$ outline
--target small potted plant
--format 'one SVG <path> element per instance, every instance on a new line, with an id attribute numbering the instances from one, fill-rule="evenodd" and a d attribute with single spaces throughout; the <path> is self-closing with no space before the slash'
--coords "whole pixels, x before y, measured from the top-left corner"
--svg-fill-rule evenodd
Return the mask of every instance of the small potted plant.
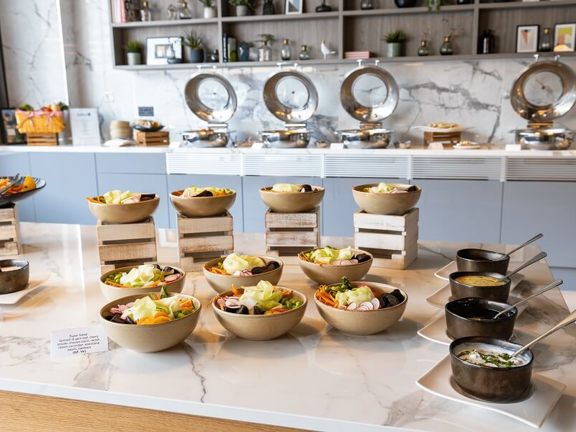
<path id="1" fill-rule="evenodd" d="M 204 62 L 204 52 L 202 38 L 197 35 L 194 31 L 191 31 L 183 37 L 183 43 L 185 50 L 185 57 L 189 63 L 200 63 Z"/>
<path id="2" fill-rule="evenodd" d="M 142 44 L 138 41 L 134 40 L 129 40 L 126 44 L 125 48 L 127 56 L 127 64 L 131 66 L 138 65 L 142 64 L 142 56 L 141 52 L 142 48 Z"/>
<path id="3" fill-rule="evenodd" d="M 405 33 L 401 30 L 396 30 L 385 35 L 385 40 L 387 44 L 387 57 L 398 57 L 402 56 L 403 47 L 403 43 L 408 39 Z"/>
<path id="4" fill-rule="evenodd" d="M 216 14 L 215 0 L 199 0 L 203 5 L 203 17 L 207 19 L 213 18 L 217 15 Z"/>
<path id="5" fill-rule="evenodd" d="M 229 4 L 236 7 L 236 16 L 245 16 L 249 15 L 250 10 L 252 10 L 254 6 L 253 5 L 252 0 L 228 0 Z"/>

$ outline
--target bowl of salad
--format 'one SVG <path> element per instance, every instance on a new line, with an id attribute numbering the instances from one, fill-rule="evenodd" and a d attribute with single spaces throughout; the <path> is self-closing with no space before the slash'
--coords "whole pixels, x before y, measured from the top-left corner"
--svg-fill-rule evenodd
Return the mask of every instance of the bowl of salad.
<path id="1" fill-rule="evenodd" d="M 325 190 L 323 187 L 304 184 L 277 183 L 270 187 L 265 187 L 260 189 L 260 196 L 263 201 L 272 211 L 280 213 L 298 213 L 312 210 L 320 204 L 323 198 Z"/>
<path id="2" fill-rule="evenodd" d="M 366 184 L 352 187 L 353 197 L 358 206 L 365 212 L 373 214 L 398 215 L 403 215 L 417 204 L 421 194 L 421 188 L 416 185 L 388 183 L 380 183 L 376 184 Z"/>
<path id="3" fill-rule="evenodd" d="M 236 253 L 235 253 L 209 261 L 203 266 L 203 273 L 209 284 L 213 289 L 219 293 L 223 293 L 228 291 L 234 286 L 249 286 L 256 285 L 259 281 L 264 280 L 276 285 L 281 277 L 284 265 L 282 261 L 276 257 L 243 255 Z"/>
<path id="4" fill-rule="evenodd" d="M 150 217 L 159 205 L 159 197 L 155 194 L 145 194 L 128 191 L 112 190 L 100 196 L 86 198 L 88 203 L 90 212 L 100 221 L 104 223 L 119 224 L 133 223 L 143 221 Z"/>
<path id="5" fill-rule="evenodd" d="M 188 217 L 205 217 L 218 216 L 222 215 L 231 208 L 235 201 L 236 197 L 236 191 L 226 188 L 189 186 L 190 187 L 172 192 L 170 195 L 171 202 L 179 213 Z"/>
<path id="6" fill-rule="evenodd" d="M 107 299 L 111 300 L 123 297 L 127 295 L 146 294 L 157 292 L 164 286 L 169 293 L 180 293 L 183 289 L 186 275 L 184 271 L 178 268 L 170 266 L 161 266 L 157 264 L 145 264 L 138 266 L 128 266 L 109 271 L 103 274 L 100 278 L 100 283 L 101 291 Z"/>
<path id="7" fill-rule="evenodd" d="M 339 282 L 342 277 L 346 277 L 350 280 L 360 280 L 367 274 L 373 262 L 373 256 L 367 252 L 349 247 L 340 249 L 327 246 L 326 247 L 313 249 L 298 253 L 298 261 L 301 268 L 307 277 L 319 284 L 330 284 Z"/>
<path id="8" fill-rule="evenodd" d="M 146 295 L 133 295 L 120 298 L 103 306 L 100 311 L 100 319 L 109 338 L 120 346 L 139 352 L 158 352 L 172 347 L 185 340 L 192 332 L 196 326 L 199 318 L 201 307 L 200 301 L 193 296 L 176 293 L 169 293 L 163 289 L 159 292 Z"/>
<path id="9" fill-rule="evenodd" d="M 395 287 L 380 283 L 359 281 L 351 282 L 346 278 L 342 278 L 341 283 L 328 285 L 321 285 L 315 293 L 314 297 L 319 313 L 326 322 L 336 329 L 345 333 L 357 335 L 369 335 L 378 333 L 387 329 L 398 321 L 404 313 L 408 299 L 407 293 Z"/>
<path id="10" fill-rule="evenodd" d="M 247 286 L 240 288 L 234 288 L 213 298 L 211 305 L 217 319 L 224 328 L 238 337 L 251 340 L 270 340 L 286 334 L 300 322 L 304 314 L 307 303 L 306 296 L 300 292 L 283 287 L 277 286 L 267 281 L 261 281 L 255 286 Z"/>

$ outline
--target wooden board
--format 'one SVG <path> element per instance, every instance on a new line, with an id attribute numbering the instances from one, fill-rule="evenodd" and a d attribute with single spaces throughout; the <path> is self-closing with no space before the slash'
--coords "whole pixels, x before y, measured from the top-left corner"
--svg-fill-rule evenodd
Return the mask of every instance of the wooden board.
<path id="1" fill-rule="evenodd" d="M 58 145 L 58 134 L 52 133 L 26 133 L 27 144 L 31 146 L 54 146 Z"/>
<path id="2" fill-rule="evenodd" d="M 134 139 L 139 145 L 144 146 L 165 146 L 169 145 L 169 132 L 162 131 L 152 132 L 145 132 L 134 130 Z"/>
<path id="3" fill-rule="evenodd" d="M 354 223 L 355 231 L 358 232 L 373 230 L 384 231 L 398 231 L 403 232 L 414 227 L 417 228 L 419 216 L 419 208 L 413 208 L 403 215 L 384 215 L 370 214 L 360 210 L 354 214 Z"/>
<path id="4" fill-rule="evenodd" d="M 4 207 L 0 208 L 0 256 L 6 257 L 7 256 L 15 256 L 21 254 L 22 252 L 20 237 L 19 221 L 15 204 L 12 203 Z"/>
<path id="5" fill-rule="evenodd" d="M 220 232 L 233 231 L 233 218 L 227 211 L 225 215 L 213 217 L 193 218 L 178 215 L 177 222 L 178 231 L 179 235 L 190 234 Z"/>
<path id="6" fill-rule="evenodd" d="M 297 213 L 276 213 L 268 209 L 265 216 L 266 236 L 266 252 L 281 257 L 289 257 L 297 254 L 302 251 L 320 246 L 320 206 L 316 208 L 307 212 Z"/>
<path id="7" fill-rule="evenodd" d="M 98 221 L 96 228 L 98 242 L 103 244 L 107 242 L 112 242 L 122 240 L 147 240 L 155 238 L 155 227 L 154 223 L 151 223 L 151 217 L 149 219 L 143 222 L 128 224 L 103 224 L 102 222 Z"/>
<path id="8" fill-rule="evenodd" d="M 265 216 L 265 225 L 267 229 L 278 228 L 317 228 L 319 225 L 319 211 L 318 208 L 309 212 L 301 213 L 275 213 L 268 209 Z"/>

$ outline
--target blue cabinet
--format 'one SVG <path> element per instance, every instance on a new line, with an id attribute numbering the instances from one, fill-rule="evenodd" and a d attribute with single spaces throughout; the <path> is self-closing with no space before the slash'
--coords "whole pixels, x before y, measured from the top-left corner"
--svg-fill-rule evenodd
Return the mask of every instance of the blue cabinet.
<path id="1" fill-rule="evenodd" d="M 165 153 L 139 153 L 131 152 L 123 153 L 114 152 L 110 153 L 96 153 L 96 158 L 97 172 L 102 173 L 133 174 L 166 174 L 166 170 Z"/>
<path id="2" fill-rule="evenodd" d="M 97 195 L 96 173 L 94 155 L 93 153 L 54 152 L 35 152 L 29 153 L 31 170 L 34 176 L 44 178 L 48 185 L 34 197 L 37 222 L 87 224 L 95 224 L 95 219 L 89 211 L 84 197 Z"/>
<path id="3" fill-rule="evenodd" d="M 571 268 L 576 268 L 576 253 L 575 249 L 576 241 L 576 184 L 565 182 L 506 182 L 504 186 L 504 194 L 502 218 L 502 243 L 520 243 L 538 232 L 544 233 L 544 238 L 538 241 L 539 246 L 548 253 L 548 262 L 553 266 Z"/>
<path id="4" fill-rule="evenodd" d="M 242 178 L 238 176 L 210 175 L 175 175 L 168 175 L 168 193 L 188 187 L 193 185 L 203 187 L 210 186 L 233 189 L 237 194 L 235 202 L 230 211 L 234 219 L 234 230 L 238 232 L 243 231 L 244 218 L 243 217 L 243 205 Z M 170 223 L 171 228 L 176 228 L 176 212 L 173 206 L 169 203 Z"/>
<path id="5" fill-rule="evenodd" d="M 160 202 L 158 207 L 153 215 L 157 228 L 169 228 L 169 208 L 170 204 L 168 195 L 167 176 L 160 174 L 126 174 L 98 173 L 98 194 L 102 195 L 106 192 L 114 189 L 127 190 L 143 193 L 156 193 L 160 198 Z"/>
<path id="6" fill-rule="evenodd" d="M 242 178 L 244 194 L 243 198 L 244 216 L 244 232 L 265 232 L 265 214 L 267 209 L 260 197 L 259 192 L 260 188 L 274 185 L 276 183 L 284 183 L 307 184 L 318 186 L 322 186 L 322 180 L 314 177 L 282 177 L 260 176 L 246 176 Z"/>
<path id="7" fill-rule="evenodd" d="M 433 240 L 438 241 L 498 243 L 500 239 L 501 209 L 503 188 L 502 183 L 495 181 L 453 180 L 416 180 L 413 182 L 422 188 L 422 194 L 418 205 L 420 209 L 419 224 L 419 239 L 424 240 Z"/>
<path id="8" fill-rule="evenodd" d="M 31 170 L 28 153 L 12 152 L 8 152 L 0 154 L 0 177 L 8 176 L 12 176 L 18 173 L 22 175 L 34 175 Z M 18 202 L 17 208 L 20 221 L 33 222 L 36 220 L 35 206 L 34 203 L 35 198 L 32 197 Z"/>
<path id="9" fill-rule="evenodd" d="M 403 179 L 385 179 L 363 178 L 325 178 L 323 183 L 326 190 L 323 202 L 323 212 L 322 217 L 323 231 L 323 235 L 330 236 L 344 236 L 349 237 L 353 236 L 354 231 L 353 222 L 353 215 L 359 209 L 353 198 L 352 187 L 360 185 L 380 182 L 403 183 L 408 183 L 408 181 Z"/>

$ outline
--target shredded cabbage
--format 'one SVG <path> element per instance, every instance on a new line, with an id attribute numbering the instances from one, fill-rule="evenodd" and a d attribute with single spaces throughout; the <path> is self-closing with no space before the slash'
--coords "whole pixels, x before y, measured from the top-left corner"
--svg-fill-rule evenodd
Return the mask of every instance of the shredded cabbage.
<path id="1" fill-rule="evenodd" d="M 106 204 L 121 204 L 129 202 L 135 202 L 139 201 L 141 194 L 134 193 L 127 191 L 122 192 L 121 190 L 111 190 L 113 191 L 106 192 L 103 196 Z"/>
<path id="2" fill-rule="evenodd" d="M 157 268 L 153 265 L 149 264 L 145 264 L 131 269 L 128 273 L 122 274 L 118 282 L 123 285 L 129 287 L 141 287 L 151 282 L 155 282 L 162 279 L 163 275 L 162 271 Z"/>
<path id="3" fill-rule="evenodd" d="M 193 185 L 185 189 L 183 193 L 182 192 L 182 197 L 194 197 L 204 191 L 210 191 L 214 196 L 227 195 L 234 193 L 231 189 L 212 187 L 198 187 Z"/>
<path id="4" fill-rule="evenodd" d="M 136 300 L 133 305 L 128 309 L 128 314 L 134 322 L 138 322 L 140 320 L 144 318 L 152 318 L 155 316 L 157 308 L 156 307 L 156 303 L 149 297 L 147 296 Z"/>
<path id="5" fill-rule="evenodd" d="M 339 307 L 346 307 L 352 303 L 360 304 L 363 302 L 367 302 L 371 301 L 374 297 L 372 290 L 366 286 L 362 286 L 353 289 L 341 292 L 337 292 L 335 296 L 337 302 Z"/>
<path id="6" fill-rule="evenodd" d="M 265 266 L 265 263 L 260 257 L 247 255 L 241 255 L 233 253 L 226 257 L 222 263 L 223 269 L 229 274 L 234 274 L 236 271 L 251 270 L 255 267 Z"/>
<path id="7" fill-rule="evenodd" d="M 309 254 L 308 259 L 315 263 L 320 264 L 328 264 L 333 261 L 338 260 L 348 260 L 353 258 L 354 254 L 351 247 L 340 249 L 333 248 L 327 245 L 326 247 L 313 250 Z"/>
<path id="8" fill-rule="evenodd" d="M 274 184 L 271 190 L 275 192 L 300 192 L 302 186 L 300 184 L 279 183 L 275 184 Z"/>
<path id="9" fill-rule="evenodd" d="M 266 311 L 275 307 L 281 305 L 280 301 L 282 297 L 282 293 L 278 290 L 275 289 L 274 285 L 267 281 L 260 281 L 256 286 L 248 287 L 244 287 L 244 292 L 239 300 L 241 304 L 251 309 L 255 306 L 258 306 L 261 310 Z"/>

